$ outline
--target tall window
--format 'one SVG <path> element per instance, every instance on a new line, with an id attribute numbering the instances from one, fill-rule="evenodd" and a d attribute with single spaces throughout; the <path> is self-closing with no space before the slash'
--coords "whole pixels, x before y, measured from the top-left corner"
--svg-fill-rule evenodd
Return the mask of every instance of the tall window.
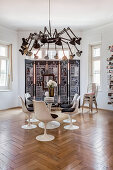
<path id="1" fill-rule="evenodd" d="M 1 45 L 0 43 L 0 90 L 5 90 L 9 89 L 10 77 L 10 73 L 8 73 L 12 70 L 10 70 L 11 66 L 10 68 L 10 62 L 9 60 L 11 56 L 9 56 L 10 54 L 8 53 L 11 53 L 11 46 L 5 45 Z"/>
<path id="2" fill-rule="evenodd" d="M 94 45 L 92 46 L 91 47 L 91 66 L 92 78 L 92 82 L 95 83 L 100 87 L 101 85 L 101 45 Z"/>

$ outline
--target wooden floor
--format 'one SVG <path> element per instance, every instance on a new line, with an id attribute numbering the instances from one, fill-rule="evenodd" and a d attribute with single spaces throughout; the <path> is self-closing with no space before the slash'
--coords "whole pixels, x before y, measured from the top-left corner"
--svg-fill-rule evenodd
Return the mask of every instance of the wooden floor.
<path id="1" fill-rule="evenodd" d="M 100 111 L 94 114 L 85 113 L 83 117 L 82 114 L 78 114 L 76 117 L 77 122 L 76 125 L 79 125 L 80 129 L 71 131 L 63 129 L 64 124 L 65 125 L 62 121 L 62 116 L 60 120 L 62 125 L 57 129 L 52 130 L 48 130 L 49 133 L 55 136 L 55 140 L 51 142 L 39 142 L 35 139 L 37 135 L 41 134 L 44 131 L 38 127 L 32 130 L 27 130 L 21 129 L 21 125 L 25 124 L 25 117 L 20 108 L 17 109 L 12 109 L 5 111 L 0 111 L 0 168 L 3 170 L 63 170 L 113 170 L 113 112 L 104 111 Z"/>

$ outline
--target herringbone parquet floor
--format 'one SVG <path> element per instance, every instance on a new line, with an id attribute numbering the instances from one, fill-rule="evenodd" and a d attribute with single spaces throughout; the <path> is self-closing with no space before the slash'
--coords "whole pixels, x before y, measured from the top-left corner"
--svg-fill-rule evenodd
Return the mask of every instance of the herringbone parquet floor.
<path id="1" fill-rule="evenodd" d="M 39 142 L 35 139 L 37 135 L 41 134 L 44 131 L 38 127 L 32 130 L 27 130 L 21 129 L 21 125 L 25 124 L 25 117 L 20 108 L 16 109 L 11 109 L 4 111 L 0 111 L 0 168 L 3 170 L 113 170 L 113 111 L 102 111 L 102 110 L 97 113 L 93 114 L 85 113 L 84 116 L 81 113 L 76 116 L 77 123 L 75 124 L 80 126 L 80 129 L 71 131 L 63 129 L 64 124 L 60 118 L 61 126 L 57 129 L 52 130 L 48 130 L 49 134 L 55 135 L 55 140 L 48 142 Z"/>

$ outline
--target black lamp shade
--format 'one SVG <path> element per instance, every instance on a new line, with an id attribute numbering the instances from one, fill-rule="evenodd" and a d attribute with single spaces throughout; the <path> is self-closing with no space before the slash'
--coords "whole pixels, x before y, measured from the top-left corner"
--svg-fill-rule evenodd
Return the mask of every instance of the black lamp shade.
<path id="1" fill-rule="evenodd" d="M 33 48 L 37 49 L 40 48 L 40 45 L 36 39 L 33 45 Z"/>
<path id="2" fill-rule="evenodd" d="M 56 42 L 55 44 L 59 46 L 62 46 L 61 38 L 59 38 Z"/>
<path id="3" fill-rule="evenodd" d="M 47 43 L 47 39 L 45 35 L 43 35 L 40 40 L 42 44 L 43 42 L 43 44 Z"/>
<path id="4" fill-rule="evenodd" d="M 79 38 L 75 41 L 79 46 L 80 44 L 81 38 Z"/>
<path id="5" fill-rule="evenodd" d="M 23 56 L 24 53 L 22 49 L 19 49 L 19 50 Z"/>
<path id="6" fill-rule="evenodd" d="M 69 43 L 72 45 L 75 45 L 76 42 L 74 37 Z"/>

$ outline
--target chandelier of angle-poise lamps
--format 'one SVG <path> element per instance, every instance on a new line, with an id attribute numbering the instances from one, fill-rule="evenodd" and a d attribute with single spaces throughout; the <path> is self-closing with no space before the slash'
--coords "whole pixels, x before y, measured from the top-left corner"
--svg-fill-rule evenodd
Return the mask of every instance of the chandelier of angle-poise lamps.
<path id="1" fill-rule="evenodd" d="M 30 33 L 29 37 L 27 38 L 22 38 L 22 42 L 21 49 L 19 49 L 22 55 L 31 56 L 33 55 L 33 52 L 32 52 L 35 48 L 37 51 L 35 55 L 34 53 L 34 58 L 38 59 L 38 53 L 40 49 L 44 46 L 47 46 L 47 56 L 43 57 L 46 59 L 49 59 L 48 53 L 50 46 L 50 44 L 54 44 L 55 52 L 56 50 L 56 55 L 53 57 L 56 59 L 58 59 L 57 46 L 61 46 L 62 52 L 63 50 L 63 55 L 62 60 L 67 60 L 67 58 L 64 51 L 64 44 L 67 45 L 68 50 L 69 48 L 70 55 L 70 59 L 73 59 L 75 55 L 72 51 L 72 45 L 76 50 L 76 54 L 79 58 L 81 55 L 82 51 L 80 51 L 77 47 L 77 45 L 80 45 L 81 38 L 75 35 L 71 29 L 70 27 L 64 28 L 63 28 L 59 33 L 57 29 L 54 29 L 54 32 L 52 33 L 51 25 L 50 20 L 50 0 L 49 1 L 49 29 L 46 28 L 48 27 L 44 27 L 44 31 L 39 31 L 39 33 Z"/>

